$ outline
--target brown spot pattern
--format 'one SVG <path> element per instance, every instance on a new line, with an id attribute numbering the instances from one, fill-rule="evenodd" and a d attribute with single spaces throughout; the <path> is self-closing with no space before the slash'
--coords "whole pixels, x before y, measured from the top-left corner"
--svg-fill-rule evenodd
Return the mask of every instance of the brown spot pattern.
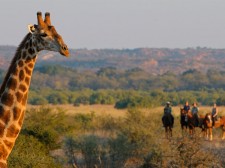
<path id="1" fill-rule="evenodd" d="M 3 163 L 0 162 L 0 167 L 3 168 L 7 168 L 7 164 Z"/>
<path id="2" fill-rule="evenodd" d="M 33 43 L 34 46 L 37 46 L 37 42 L 35 40 Z"/>
<path id="3" fill-rule="evenodd" d="M 29 57 L 27 59 L 26 57 L 25 63 L 28 64 L 31 62 L 33 62 L 33 59 Z"/>
<path id="4" fill-rule="evenodd" d="M 26 77 L 25 80 L 25 82 L 28 86 L 30 83 L 30 77 Z"/>
<path id="5" fill-rule="evenodd" d="M 23 59 L 25 59 L 27 55 L 26 51 L 23 51 L 23 56 L 22 54 Z"/>
<path id="6" fill-rule="evenodd" d="M 21 50 L 18 54 L 17 60 L 20 60 L 22 58 L 22 54 Z"/>
<path id="7" fill-rule="evenodd" d="M 21 59 L 18 63 L 19 67 L 22 67 L 24 64 L 22 60 Z"/>
<path id="8" fill-rule="evenodd" d="M 3 141 L 8 148 L 8 149 L 12 149 L 12 148 L 14 144 L 15 143 L 5 140 Z"/>
<path id="9" fill-rule="evenodd" d="M 6 137 L 10 137 L 14 138 L 17 137 L 18 133 L 19 133 L 19 129 L 13 124 L 7 129 Z"/>
<path id="10" fill-rule="evenodd" d="M 23 70 L 20 70 L 19 75 L 19 80 L 22 81 L 24 80 L 25 76 L 25 74 Z"/>
<path id="11" fill-rule="evenodd" d="M 28 50 L 29 54 L 33 55 L 35 52 L 36 51 L 32 48 L 29 48 Z"/>
<path id="12" fill-rule="evenodd" d="M 18 123 L 21 127 L 23 122 L 24 116 L 24 111 L 21 111 L 21 115 L 19 120 Z"/>
<path id="13" fill-rule="evenodd" d="M 5 148 L 1 143 L 0 145 L 0 159 L 4 159 L 5 160 L 8 154 L 7 150 Z M 1 166 L 4 166 L 2 165 L 4 164 L 0 162 L 1 164 L 0 163 L 1 168 L 6 168 Z"/>
<path id="14" fill-rule="evenodd" d="M 2 105 L 3 104 L 8 106 L 12 106 L 14 99 L 12 94 L 10 93 L 8 93 L 4 92 L 1 98 Z"/>
<path id="15" fill-rule="evenodd" d="M 17 107 L 14 107 L 13 110 L 13 116 L 14 120 L 18 120 L 21 114 L 21 109 Z"/>
<path id="16" fill-rule="evenodd" d="M 16 68 L 14 74 L 16 77 L 18 74 L 19 70 L 20 69 Z"/>
<path id="17" fill-rule="evenodd" d="M 4 109 L 2 105 L 0 105 L 0 114 L 3 113 Z"/>
<path id="18" fill-rule="evenodd" d="M 0 113 L 0 117 L 2 121 L 6 124 L 8 124 L 8 123 L 10 119 L 10 110 Z"/>
<path id="19" fill-rule="evenodd" d="M 30 47 L 32 47 L 32 40 L 29 41 Z"/>
<path id="20" fill-rule="evenodd" d="M 29 42 L 27 42 L 25 46 L 25 47 L 27 50 L 29 46 Z"/>
<path id="21" fill-rule="evenodd" d="M 27 89 L 26 85 L 22 84 L 19 85 L 19 90 L 22 90 L 20 91 L 25 92 Z"/>
<path id="22" fill-rule="evenodd" d="M 22 101 L 22 105 L 26 105 L 28 95 L 27 92 L 24 96 L 23 100 Z"/>
<path id="23" fill-rule="evenodd" d="M 5 125 L 4 126 L 1 122 L 0 125 L 0 137 L 3 137 L 4 133 Z"/>
<path id="24" fill-rule="evenodd" d="M 0 117 L 2 121 L 6 124 L 9 122 L 10 116 L 10 112 L 8 109 L 6 112 L 2 106 L 0 106 Z M 5 127 L 5 125 L 2 125 L 2 127 Z"/>
<path id="25" fill-rule="evenodd" d="M 25 67 L 25 70 L 28 75 L 31 76 L 31 70 L 27 67 Z"/>
<path id="26" fill-rule="evenodd" d="M 29 63 L 28 66 L 29 68 L 33 68 L 34 64 L 33 63 Z"/>
<path id="27" fill-rule="evenodd" d="M 18 91 L 19 92 L 15 92 L 17 93 L 15 94 L 18 102 L 21 102 L 22 100 L 23 94 L 22 93 Z"/>
<path id="28" fill-rule="evenodd" d="M 9 88 L 13 90 L 15 90 L 17 86 L 17 80 L 11 77 L 8 81 L 7 86 Z"/>

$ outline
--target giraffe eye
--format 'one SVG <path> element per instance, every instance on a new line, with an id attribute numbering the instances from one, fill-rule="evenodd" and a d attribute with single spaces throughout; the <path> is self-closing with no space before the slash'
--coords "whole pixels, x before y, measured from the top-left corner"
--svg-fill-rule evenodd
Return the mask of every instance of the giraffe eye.
<path id="1" fill-rule="evenodd" d="M 48 35 L 46 33 L 42 33 L 41 35 L 42 37 L 46 37 Z"/>

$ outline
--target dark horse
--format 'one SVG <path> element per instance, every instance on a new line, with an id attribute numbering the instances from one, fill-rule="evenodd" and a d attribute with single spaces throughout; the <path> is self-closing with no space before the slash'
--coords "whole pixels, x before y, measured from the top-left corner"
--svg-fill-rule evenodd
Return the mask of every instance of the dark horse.
<path id="1" fill-rule="evenodd" d="M 187 131 L 188 125 L 188 115 L 187 114 L 188 112 L 183 109 L 185 108 L 180 108 L 180 122 L 182 131 L 182 135 L 185 128 L 185 131 Z"/>
<path id="2" fill-rule="evenodd" d="M 163 125 L 165 128 L 165 137 L 168 139 L 172 137 L 172 133 L 173 121 L 173 116 L 170 114 L 165 114 L 162 118 Z"/>
<path id="3" fill-rule="evenodd" d="M 198 118 L 189 111 L 187 115 L 188 115 L 188 124 L 190 137 L 191 135 L 192 137 L 195 132 L 195 127 L 197 127 L 201 128 L 202 132 L 202 133 L 206 133 L 205 132 L 204 122 L 205 116 L 202 115 L 198 116 Z"/>

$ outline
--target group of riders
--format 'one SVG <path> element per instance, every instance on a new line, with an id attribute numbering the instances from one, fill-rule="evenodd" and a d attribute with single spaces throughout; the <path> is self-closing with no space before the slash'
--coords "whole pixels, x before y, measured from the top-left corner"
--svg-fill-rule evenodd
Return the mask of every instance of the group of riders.
<path id="1" fill-rule="evenodd" d="M 198 115 L 199 109 L 197 106 L 197 104 L 195 101 L 192 105 L 192 109 L 190 106 L 188 102 L 189 101 L 186 101 L 184 107 L 183 105 L 183 109 L 187 115 L 187 113 L 191 113 L 195 120 L 196 121 L 195 126 L 199 126 L 199 119 Z M 172 114 L 172 110 L 171 103 L 169 102 L 167 102 L 165 107 L 164 109 L 164 113 L 162 119 L 163 125 L 164 123 L 165 117 L 170 116 L 172 124 L 172 128 L 174 123 L 174 118 Z M 217 121 L 218 112 L 218 108 L 215 102 L 213 105 L 213 107 L 211 112 L 212 120 L 212 125 L 214 126 L 216 119 Z M 165 128 L 165 125 L 164 126 Z"/>

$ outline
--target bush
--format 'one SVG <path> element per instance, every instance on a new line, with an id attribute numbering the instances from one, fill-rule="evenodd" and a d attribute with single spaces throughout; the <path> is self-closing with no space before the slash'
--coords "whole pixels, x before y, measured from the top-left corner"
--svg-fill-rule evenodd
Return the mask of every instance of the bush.
<path id="1" fill-rule="evenodd" d="M 8 166 L 10 167 L 23 168 L 29 167 L 36 168 L 59 168 L 63 165 L 57 165 L 52 157 L 50 157 L 49 152 L 44 144 L 43 144 L 35 138 L 32 136 L 20 135 L 17 140 L 12 152 L 8 160 Z"/>
<path id="2" fill-rule="evenodd" d="M 59 109 L 58 108 L 58 112 L 52 112 L 52 110 L 48 108 L 42 108 L 38 109 L 32 109 L 29 111 L 27 111 L 26 118 L 24 122 L 24 126 L 21 132 L 23 134 L 28 136 L 32 136 L 38 139 L 41 143 L 45 144 L 47 148 L 52 149 L 56 148 L 58 145 L 58 139 L 62 132 L 69 128 L 68 127 L 65 123 L 65 114 Z"/>

